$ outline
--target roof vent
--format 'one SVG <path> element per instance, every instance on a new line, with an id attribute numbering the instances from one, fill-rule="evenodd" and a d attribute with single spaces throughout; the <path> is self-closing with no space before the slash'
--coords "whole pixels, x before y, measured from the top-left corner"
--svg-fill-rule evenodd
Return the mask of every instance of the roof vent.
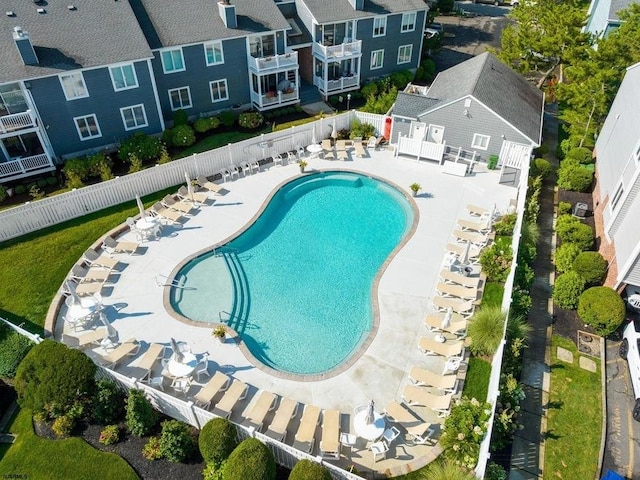
<path id="1" fill-rule="evenodd" d="M 30 39 L 28 33 L 23 30 L 22 27 L 16 26 L 13 30 L 13 38 L 17 49 L 20 55 L 24 65 L 37 65 L 39 62 Z"/>
<path id="2" fill-rule="evenodd" d="M 219 14 L 227 28 L 237 28 L 237 21 L 236 10 L 235 5 L 231 5 L 228 0 L 220 0 L 218 3 Z"/>
<path id="3" fill-rule="evenodd" d="M 71 4 L 71 5 L 66 6 L 68 7 L 66 8 L 71 11 L 75 11 L 77 10 L 76 6 Z"/>
<path id="4" fill-rule="evenodd" d="M 39 14 L 43 14 L 47 12 L 46 11 L 44 8 L 38 8 L 37 11 Z"/>
<path id="5" fill-rule="evenodd" d="M 6 16 L 11 17 L 15 17 L 15 13 L 12 11 L 6 11 Z"/>

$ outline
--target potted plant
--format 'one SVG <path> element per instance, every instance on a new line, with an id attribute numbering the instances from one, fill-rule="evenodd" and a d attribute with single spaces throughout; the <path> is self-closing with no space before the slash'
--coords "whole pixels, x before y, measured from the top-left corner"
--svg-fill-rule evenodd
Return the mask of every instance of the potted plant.
<path id="1" fill-rule="evenodd" d="M 304 173 L 305 169 L 305 167 L 309 164 L 304 160 L 299 160 L 298 163 L 299 164 L 301 173 Z"/>
<path id="2" fill-rule="evenodd" d="M 212 336 L 216 337 L 223 344 L 226 337 L 226 330 L 225 326 L 220 324 L 214 328 L 212 332 Z"/>
<path id="3" fill-rule="evenodd" d="M 419 190 L 421 190 L 421 185 L 418 183 L 414 183 L 410 185 L 410 188 L 413 193 L 414 198 L 416 196 L 417 196 Z"/>

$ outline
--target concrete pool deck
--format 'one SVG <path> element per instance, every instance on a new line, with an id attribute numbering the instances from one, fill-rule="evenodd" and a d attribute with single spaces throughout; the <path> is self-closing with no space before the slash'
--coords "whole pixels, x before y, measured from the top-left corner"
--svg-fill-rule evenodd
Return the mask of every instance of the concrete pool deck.
<path id="1" fill-rule="evenodd" d="M 231 419 L 240 421 L 244 408 L 253 398 L 257 390 L 267 390 L 302 403 L 315 405 L 324 409 L 336 409 L 349 416 L 349 426 L 344 419 L 342 430 L 353 432 L 351 414 L 355 406 L 374 400 L 379 412 L 391 400 L 400 398 L 412 366 L 416 365 L 441 373 L 444 365 L 444 357 L 424 356 L 417 348 L 420 336 L 429 335 L 423 325 L 425 314 L 432 310 L 431 305 L 445 253 L 445 245 L 453 241 L 451 237 L 458 218 L 468 218 L 465 205 L 473 204 L 489 208 L 495 203 L 499 212 L 505 212 L 518 192 L 515 188 L 498 184 L 499 171 L 490 171 L 476 165 L 475 173 L 464 178 L 444 174 L 440 165 L 407 157 L 394 158 L 391 150 L 370 151 L 370 156 L 345 162 L 308 159 L 308 170 L 349 170 L 384 178 L 410 194 L 409 185 L 416 182 L 423 186 L 415 201 L 420 217 L 413 235 L 391 261 L 380 279 L 378 288 L 379 328 L 371 344 L 348 369 L 326 380 L 302 381 L 276 377 L 251 364 L 236 343 L 229 339 L 223 344 L 211 336 L 211 326 L 189 326 L 175 319 L 165 310 L 163 302 L 164 287 L 157 286 L 157 280 L 169 275 L 185 258 L 212 245 L 222 243 L 244 227 L 259 211 L 276 186 L 301 174 L 297 164 L 278 166 L 268 164 L 258 173 L 227 182 L 225 186 L 229 191 L 225 196 L 215 196 L 215 205 L 204 205 L 179 228 L 165 227 L 161 238 L 143 243 L 137 255 L 118 255 L 122 268 L 115 284 L 104 289 L 105 314 L 122 342 L 133 337 L 146 344 L 153 342 L 169 345 L 170 338 L 187 343 L 196 356 L 208 351 L 211 373 L 219 369 L 251 386 L 248 397 L 234 409 Z M 373 463 L 370 450 L 354 450 L 350 458 L 340 462 L 355 463 L 360 471 L 370 469 L 396 475 L 429 462 L 437 452 L 430 445 L 414 446 L 398 439 L 385 459 Z M 63 319 L 67 309 L 63 305 L 56 323 L 55 337 L 60 339 L 63 332 L 71 332 Z M 415 411 L 425 420 L 435 423 L 443 422 L 427 407 L 415 407 Z M 135 377 L 137 356 L 130 364 L 118 368 L 119 372 Z M 291 445 L 295 427 L 293 423 L 286 440 Z M 127 232 L 121 239 L 135 240 L 133 234 Z M 198 393 L 195 385 L 189 393 Z"/>

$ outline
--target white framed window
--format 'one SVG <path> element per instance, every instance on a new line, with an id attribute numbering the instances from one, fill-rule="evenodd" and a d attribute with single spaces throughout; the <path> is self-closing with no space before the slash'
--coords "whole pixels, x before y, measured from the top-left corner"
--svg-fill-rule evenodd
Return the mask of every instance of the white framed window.
<path id="1" fill-rule="evenodd" d="M 74 121 L 78 132 L 78 134 L 81 140 L 87 140 L 102 137 L 99 125 L 95 114 L 91 114 L 86 116 L 74 117 Z"/>
<path id="2" fill-rule="evenodd" d="M 384 55 L 384 51 L 385 50 L 381 49 L 379 50 L 375 50 L 371 52 L 371 57 L 370 68 L 371 70 L 378 69 L 383 67 Z"/>
<path id="3" fill-rule="evenodd" d="M 490 138 L 490 136 L 479 134 L 474 134 L 471 146 L 473 148 L 484 150 L 487 150 L 489 144 Z"/>
<path id="4" fill-rule="evenodd" d="M 109 69 L 114 89 L 116 91 L 124 90 L 138 87 L 138 83 L 137 78 L 133 64 L 128 64 L 112 67 Z"/>
<path id="5" fill-rule="evenodd" d="M 619 184 L 611 200 L 611 211 L 614 211 L 618 205 L 619 202 L 624 192 L 623 184 Z"/>
<path id="6" fill-rule="evenodd" d="M 71 100 L 88 97 L 89 94 L 85 84 L 82 72 L 76 72 L 68 74 L 63 74 L 59 75 L 60 82 L 67 100 Z"/>
<path id="7" fill-rule="evenodd" d="M 416 20 L 417 15 L 415 11 L 410 13 L 403 13 L 402 17 L 401 28 L 402 33 L 413 31 L 415 30 Z"/>
<path id="8" fill-rule="evenodd" d="M 185 68 L 182 50 L 181 48 L 176 49 L 161 51 L 161 57 L 163 68 L 164 74 L 177 72 L 186 70 Z"/>
<path id="9" fill-rule="evenodd" d="M 183 109 L 191 108 L 192 106 L 189 87 L 179 87 L 181 88 L 172 89 L 168 91 L 171 103 L 171 107 L 173 111 Z"/>
<path id="10" fill-rule="evenodd" d="M 229 96 L 228 97 L 227 80 L 225 79 L 210 82 L 211 97 L 213 103 L 225 100 L 228 100 Z"/>
<path id="11" fill-rule="evenodd" d="M 204 45 L 205 53 L 205 57 L 206 65 L 209 66 L 216 65 L 224 63 L 224 59 L 222 43 L 223 42 L 218 41 L 214 42 L 211 42 Z"/>
<path id="12" fill-rule="evenodd" d="M 385 36 L 386 34 L 387 16 L 381 17 L 374 17 L 373 22 L 373 37 L 378 37 Z"/>
<path id="13" fill-rule="evenodd" d="M 412 52 L 412 48 L 413 46 L 414 45 L 411 44 L 407 45 L 399 46 L 398 51 L 397 64 L 411 63 Z"/>
<path id="14" fill-rule="evenodd" d="M 148 125 L 145 109 L 143 104 L 142 104 L 121 108 L 120 111 L 124 126 L 126 130 L 130 130 L 145 127 Z"/>

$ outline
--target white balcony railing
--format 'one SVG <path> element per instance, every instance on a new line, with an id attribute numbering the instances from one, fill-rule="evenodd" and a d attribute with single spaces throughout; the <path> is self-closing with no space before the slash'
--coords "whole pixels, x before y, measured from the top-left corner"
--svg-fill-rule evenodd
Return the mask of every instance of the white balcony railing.
<path id="1" fill-rule="evenodd" d="M 35 117 L 29 109 L 27 111 L 0 117 L 0 134 L 12 132 L 22 129 L 36 126 L 36 122 Z"/>
<path id="2" fill-rule="evenodd" d="M 39 170 L 47 171 L 53 169 L 54 165 L 51 158 L 46 153 L 34 155 L 35 156 L 24 157 L 5 162 L 0 163 L 0 179 L 6 179 L 10 177 L 18 178 L 22 174 Z"/>
<path id="3" fill-rule="evenodd" d="M 298 66 L 298 55 L 295 51 L 289 53 L 257 58 L 249 56 L 249 66 L 252 71 L 259 72 L 263 72 L 269 70 L 273 70 L 296 67 Z"/>
<path id="4" fill-rule="evenodd" d="M 314 76 L 314 85 L 318 87 L 323 94 L 333 94 L 348 90 L 352 90 L 355 88 L 359 87 L 360 82 L 360 78 L 358 74 L 350 76 L 343 77 L 333 80 L 324 80 L 322 77 Z"/>
<path id="5" fill-rule="evenodd" d="M 353 42 L 346 42 L 338 45 L 330 46 L 325 46 L 318 43 L 313 43 L 313 54 L 318 57 L 324 60 L 349 57 L 357 57 L 361 55 L 361 49 L 362 41 L 358 40 Z"/>
<path id="6" fill-rule="evenodd" d="M 293 92 L 288 93 L 280 92 L 280 91 L 273 93 L 260 95 L 260 94 L 253 92 L 251 93 L 252 101 L 256 107 L 260 109 L 265 108 L 273 108 L 284 105 L 289 105 L 299 101 L 298 90 L 293 88 Z"/>

